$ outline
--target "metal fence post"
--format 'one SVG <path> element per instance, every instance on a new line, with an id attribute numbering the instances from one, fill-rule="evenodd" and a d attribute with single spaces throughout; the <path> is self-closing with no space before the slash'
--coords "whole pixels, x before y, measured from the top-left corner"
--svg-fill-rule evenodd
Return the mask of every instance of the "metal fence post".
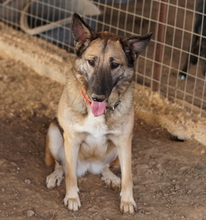
<path id="1" fill-rule="evenodd" d="M 163 46 L 164 38 L 165 23 L 167 8 L 167 4 L 168 0 L 161 0 L 161 2 L 159 5 L 159 9 L 156 27 L 156 35 L 155 54 L 155 61 L 153 69 L 153 77 L 152 90 L 155 91 L 159 91 L 160 81 L 159 83 L 161 67 L 162 57 Z"/>

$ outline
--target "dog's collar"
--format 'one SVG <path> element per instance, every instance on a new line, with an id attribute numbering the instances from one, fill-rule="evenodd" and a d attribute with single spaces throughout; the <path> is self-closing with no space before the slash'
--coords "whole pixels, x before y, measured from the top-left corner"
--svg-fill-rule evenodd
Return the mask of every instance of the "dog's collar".
<path id="1" fill-rule="evenodd" d="M 91 102 L 86 95 L 82 89 L 81 92 L 86 102 L 90 105 L 91 105 Z"/>
<path id="2" fill-rule="evenodd" d="M 120 100 L 118 101 L 112 106 L 106 106 L 106 109 L 113 111 L 115 110 L 117 106 L 122 102 Z"/>
<path id="3" fill-rule="evenodd" d="M 121 102 L 120 100 L 118 101 L 112 106 L 106 106 L 106 109 L 113 111 L 114 111 Z M 91 105 L 91 102 L 86 95 L 82 89 L 81 92 L 86 102 L 90 105 Z"/>

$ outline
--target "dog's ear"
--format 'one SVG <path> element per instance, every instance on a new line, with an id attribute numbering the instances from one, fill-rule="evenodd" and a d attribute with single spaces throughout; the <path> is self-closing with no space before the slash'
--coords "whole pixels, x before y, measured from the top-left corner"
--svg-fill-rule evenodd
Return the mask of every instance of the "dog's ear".
<path id="1" fill-rule="evenodd" d="M 74 40 L 74 44 L 77 51 L 77 55 L 80 55 L 80 51 L 84 50 L 89 44 L 92 40 L 96 38 L 96 34 L 95 33 L 92 29 L 92 28 L 88 26 L 80 16 L 76 13 L 74 13 L 72 19 L 71 29 Z"/>
<path id="2" fill-rule="evenodd" d="M 129 66 L 133 66 L 134 65 L 134 61 L 138 58 L 139 54 L 147 47 L 150 41 L 151 35 L 154 33 L 149 33 L 149 34 L 142 36 L 131 37 L 122 39 L 123 48 L 128 59 L 128 64 Z"/>

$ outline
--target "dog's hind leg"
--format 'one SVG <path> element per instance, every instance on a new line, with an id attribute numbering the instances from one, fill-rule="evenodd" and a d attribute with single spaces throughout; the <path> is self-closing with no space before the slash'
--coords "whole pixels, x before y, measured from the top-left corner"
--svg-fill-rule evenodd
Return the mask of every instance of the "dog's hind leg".
<path id="1" fill-rule="evenodd" d="M 55 167 L 53 172 L 48 176 L 47 175 L 46 181 L 46 185 L 48 189 L 51 189 L 57 186 L 61 186 L 60 185 L 63 179 L 63 174 L 64 174 L 62 166 L 56 161 L 55 163 Z"/>
<path id="2" fill-rule="evenodd" d="M 58 121 L 55 119 L 50 125 L 50 126 L 48 130 L 46 142 L 45 158 L 45 162 L 47 165 L 51 165 L 55 160 L 55 166 L 54 170 L 46 179 L 46 184 L 47 188 L 51 189 L 55 187 L 60 185 L 63 178 L 64 171 L 63 166 L 65 163 L 65 157 L 64 152 L 63 139 L 61 131 L 60 127 L 59 129 Z"/>
<path id="3" fill-rule="evenodd" d="M 109 165 L 106 165 L 102 171 L 101 174 L 102 174 L 102 178 L 101 178 L 105 183 L 108 187 L 111 187 L 116 190 L 120 190 L 120 186 L 121 182 L 119 177 L 118 177 L 109 169 Z"/>

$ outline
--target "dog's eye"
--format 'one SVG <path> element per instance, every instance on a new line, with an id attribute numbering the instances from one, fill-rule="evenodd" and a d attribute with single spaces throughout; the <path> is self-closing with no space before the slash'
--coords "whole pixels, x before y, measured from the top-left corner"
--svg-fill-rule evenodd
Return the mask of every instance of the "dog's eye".
<path id="1" fill-rule="evenodd" d="M 118 63 L 112 62 L 111 65 L 111 69 L 115 69 L 121 65 Z"/>
<path id="2" fill-rule="evenodd" d="M 93 67 L 95 66 L 95 61 L 93 60 L 88 60 L 89 65 Z"/>

